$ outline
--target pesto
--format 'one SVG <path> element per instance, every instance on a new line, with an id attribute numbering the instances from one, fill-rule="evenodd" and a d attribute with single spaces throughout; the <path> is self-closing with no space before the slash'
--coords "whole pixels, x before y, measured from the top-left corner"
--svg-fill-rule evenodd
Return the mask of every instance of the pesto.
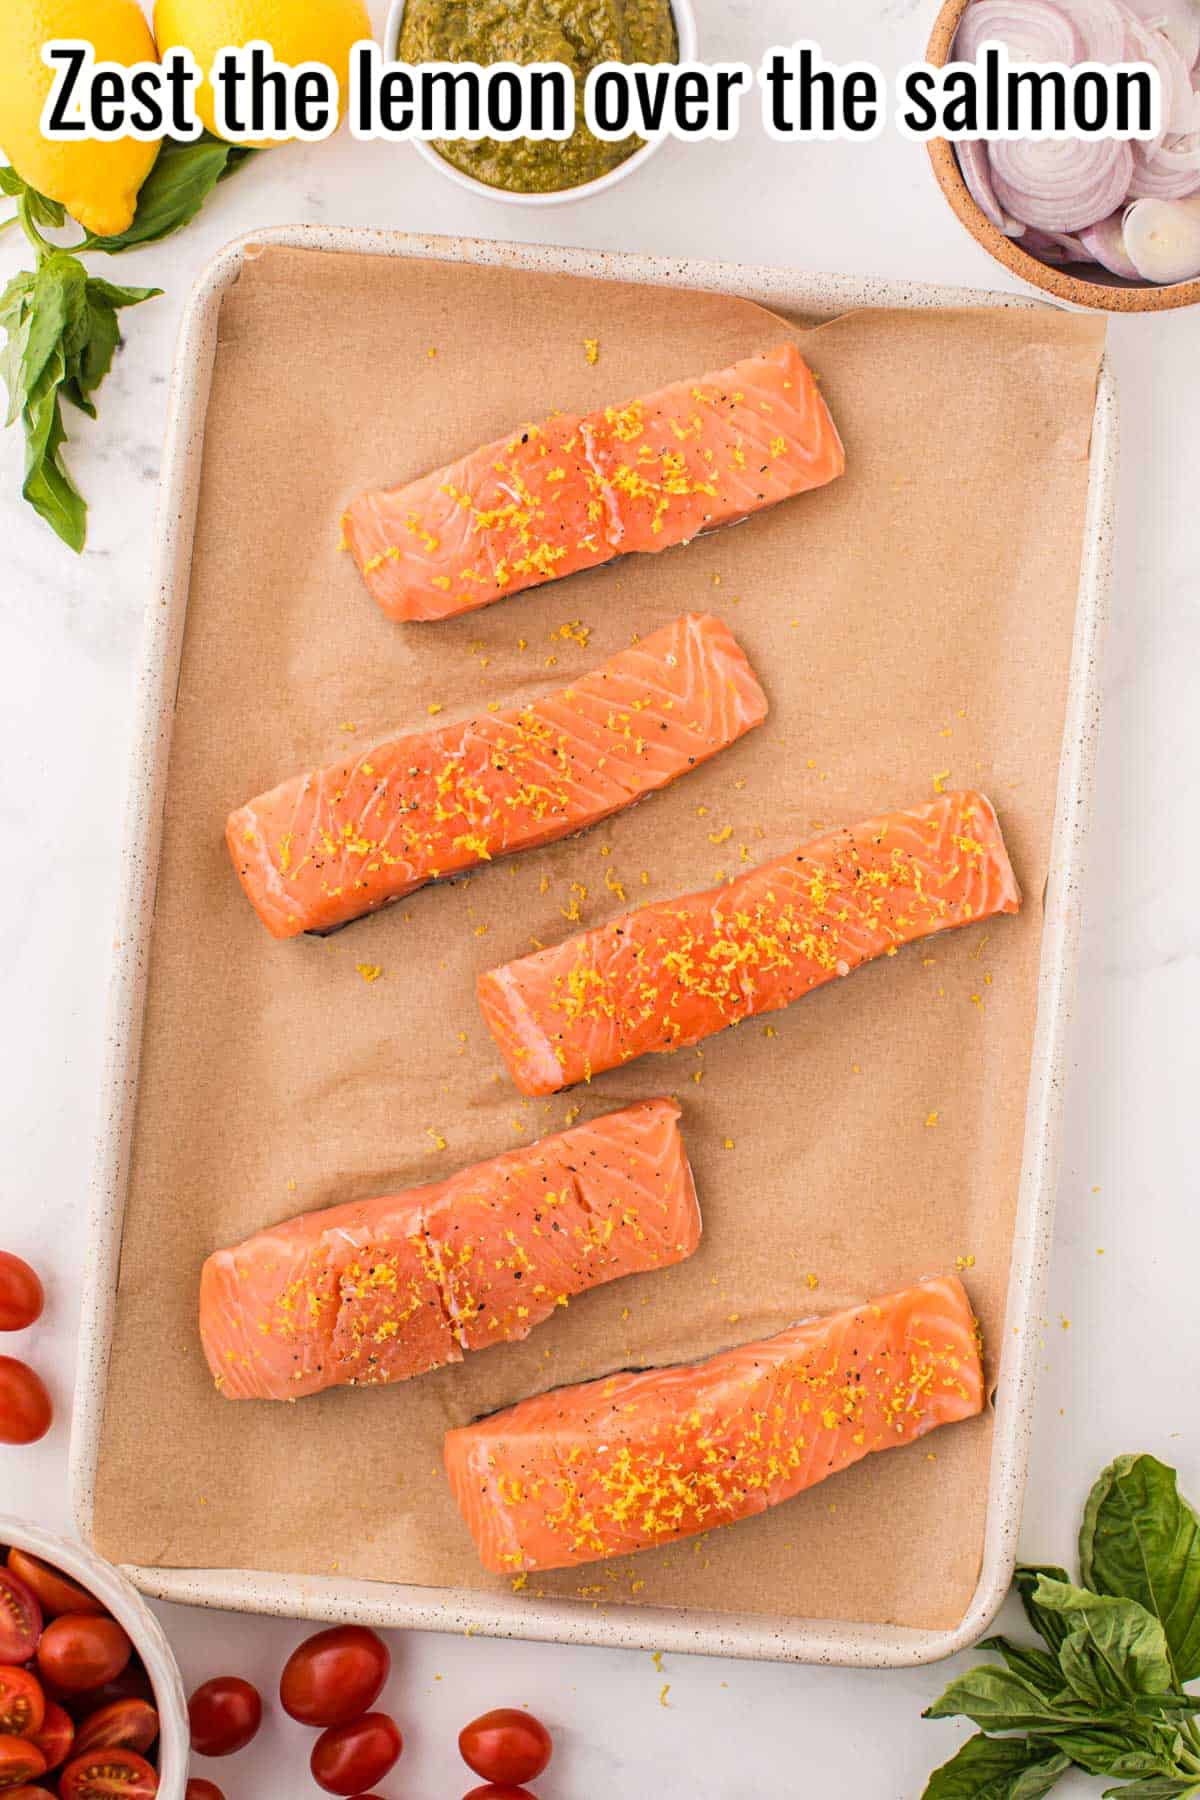
<path id="1" fill-rule="evenodd" d="M 505 61 L 562 63 L 574 71 L 579 118 L 573 137 L 563 142 L 438 141 L 434 146 L 449 163 L 485 184 L 517 192 L 551 192 L 580 186 L 612 170 L 643 146 L 638 137 L 611 144 L 597 139 L 582 122 L 582 94 L 590 69 L 605 61 L 660 63 L 678 60 L 678 39 L 669 0 L 408 0 L 396 54 L 403 62 L 458 61 L 484 65 Z"/>

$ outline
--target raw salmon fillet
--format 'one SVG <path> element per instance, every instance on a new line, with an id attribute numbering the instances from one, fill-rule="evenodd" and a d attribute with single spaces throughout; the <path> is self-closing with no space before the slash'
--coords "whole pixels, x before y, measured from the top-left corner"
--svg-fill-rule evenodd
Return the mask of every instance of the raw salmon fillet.
<path id="1" fill-rule="evenodd" d="M 464 1170 L 443 1182 L 300 1216 L 209 1257 L 202 1272 L 199 1311 L 202 1346 L 220 1392 L 232 1399 L 294 1400 L 337 1385 L 387 1384 L 463 1360 L 464 1353 L 523 1338 L 572 1297 L 614 1279 L 679 1263 L 695 1251 L 702 1231 L 697 1198 L 679 1127 L 680 1108 L 669 1100 L 653 1099 Z"/>
<path id="2" fill-rule="evenodd" d="M 227 819 L 226 842 L 242 885 L 262 921 L 276 938 L 329 929 L 402 898 L 428 882 L 456 874 L 506 853 L 538 847 L 597 823 L 718 753 L 765 719 L 768 701 L 729 627 L 713 616 L 687 614 L 565 687 L 523 706 L 399 737 L 331 766 L 304 773 L 239 808 Z"/>
<path id="3" fill-rule="evenodd" d="M 784 1007 L 813 989 L 911 941 L 997 913 L 1018 912 L 1021 898 L 993 809 L 981 794 L 956 791 L 921 806 L 833 832 L 710 891 L 652 905 L 482 975 L 478 987 L 481 1009 L 520 1090 L 527 1095 L 546 1095 L 646 1053 L 683 1048 L 745 1018 Z"/>
<path id="4" fill-rule="evenodd" d="M 443 1452 L 451 1487 L 486 1569 L 500 1573 L 561 1568 L 659 1546 L 761 1513 L 877 1451 L 897 1446 L 982 1411 L 985 1395 L 976 1322 L 960 1281 L 952 1277 L 931 1280 L 855 1309 L 808 1321 L 774 1337 L 720 1354 L 698 1365 L 631 1373 L 553 1391 L 446 1435 Z"/>
<path id="5" fill-rule="evenodd" d="M 532 586 L 606 563 L 622 553 L 661 551 L 832 480 L 844 471 L 844 450 L 827 406 L 795 345 L 789 343 L 702 379 L 680 381 L 644 398 L 582 416 L 558 414 L 404 486 L 364 493 L 343 517 L 343 535 L 376 601 L 396 620 L 433 620 L 472 610 Z"/>

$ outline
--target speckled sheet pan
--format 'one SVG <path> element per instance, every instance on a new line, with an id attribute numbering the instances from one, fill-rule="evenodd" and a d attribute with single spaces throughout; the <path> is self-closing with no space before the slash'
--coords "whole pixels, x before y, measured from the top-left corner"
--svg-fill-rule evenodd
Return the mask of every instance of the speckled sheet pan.
<path id="1" fill-rule="evenodd" d="M 73 1460 L 80 1529 L 148 1591 L 171 1598 L 317 1617 L 795 1659 L 897 1664 L 944 1655 L 983 1631 L 1007 1587 L 1019 1519 L 1041 1284 L 1054 1188 L 1061 1080 L 1089 794 L 1115 449 L 1115 402 L 1095 322 L 986 296 L 548 250 L 297 228 L 230 247 L 207 272 L 190 305 L 176 366 L 118 958 Z M 479 1570 L 436 1465 L 442 1428 L 562 1381 L 706 1353 L 959 1263 L 984 1327 L 995 1413 L 861 1467 L 765 1517 L 671 1552 L 528 1583 L 519 1591 Z M 705 1243 L 688 1265 L 593 1293 L 527 1340 L 385 1392 L 342 1390 L 288 1408 L 229 1404 L 214 1394 L 195 1341 L 194 1284 L 206 1251 L 298 1211 L 424 1179 L 560 1127 L 571 1105 L 591 1116 L 662 1090 L 679 1094 L 705 1213 Z M 447 717 L 561 682 L 686 607 L 722 612 L 765 678 L 773 713 L 762 731 L 606 828 L 433 891 L 329 940 L 271 944 L 237 889 L 219 839 L 226 809 L 285 775 L 444 705 Z M 1027 894 L 1024 913 L 881 964 L 779 1016 L 675 1059 L 646 1059 L 559 1100 L 520 1107 L 472 1010 L 474 973 L 565 931 L 582 890 L 589 924 L 620 908 L 614 881 L 652 899 L 708 884 L 728 857 L 764 861 L 817 827 L 924 799 L 936 778 L 991 791 Z M 336 546 L 336 511 L 360 484 L 426 467 L 549 406 L 625 398 L 672 374 L 718 366 L 796 331 L 849 441 L 851 472 L 833 487 L 664 557 L 635 558 L 441 627 L 395 627 L 378 614 Z M 166 1448 L 160 1484 L 129 1498 L 130 1418 Z"/>

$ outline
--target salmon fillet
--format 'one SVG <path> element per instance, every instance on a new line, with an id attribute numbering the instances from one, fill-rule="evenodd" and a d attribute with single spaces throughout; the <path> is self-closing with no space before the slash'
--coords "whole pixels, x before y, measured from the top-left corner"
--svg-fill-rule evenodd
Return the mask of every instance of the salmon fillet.
<path id="1" fill-rule="evenodd" d="M 402 898 L 428 882 L 456 874 L 506 853 L 538 847 L 597 823 L 712 757 L 765 719 L 768 703 L 747 659 L 723 620 L 688 613 L 567 686 L 525 705 L 393 739 L 346 760 L 296 777 L 231 813 L 225 839 L 244 890 L 264 924 L 276 938 L 326 931 Z"/>
<path id="2" fill-rule="evenodd" d="M 832 481 L 844 471 L 844 450 L 828 408 L 795 345 L 788 343 L 702 379 L 680 381 L 644 398 L 582 416 L 558 414 L 398 488 L 366 492 L 353 502 L 343 518 L 343 536 L 377 603 L 395 620 L 431 620 L 452 616 L 634 551 L 654 552 L 685 543 L 701 533 Z"/>
<path id="3" fill-rule="evenodd" d="M 990 801 L 976 792 L 944 793 L 930 803 L 831 833 L 710 891 L 652 905 L 482 975 L 477 986 L 482 1013 L 519 1089 L 530 1096 L 548 1094 L 647 1053 L 677 1050 L 751 1016 L 778 1009 L 898 946 L 987 916 L 1019 911 L 1020 894 Z"/>
<path id="4" fill-rule="evenodd" d="M 611 1280 L 677 1263 L 695 1252 L 702 1231 L 696 1194 L 679 1127 L 680 1108 L 669 1100 L 652 1100 L 484 1162 L 435 1184 L 303 1215 L 210 1256 L 202 1271 L 199 1308 L 201 1343 L 218 1388 L 227 1398 L 293 1400 L 339 1385 L 387 1384 L 463 1360 L 466 1352 L 524 1338 L 570 1298 Z"/>
<path id="5" fill-rule="evenodd" d="M 865 1458 L 981 1412 L 985 1397 L 976 1322 L 960 1281 L 937 1278 L 852 1310 L 808 1321 L 767 1340 L 725 1352 L 697 1365 L 625 1374 L 547 1393 L 445 1436 L 444 1459 L 452 1490 L 486 1569 L 499 1573 L 561 1568 L 651 1548 L 759 1514 Z"/>

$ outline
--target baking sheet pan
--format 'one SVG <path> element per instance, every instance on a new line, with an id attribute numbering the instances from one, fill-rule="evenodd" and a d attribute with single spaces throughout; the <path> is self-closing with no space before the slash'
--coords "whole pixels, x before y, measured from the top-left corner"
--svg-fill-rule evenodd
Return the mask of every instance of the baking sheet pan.
<path id="1" fill-rule="evenodd" d="M 303 1577 L 136 1568 L 134 1578 L 163 1595 L 318 1616 L 361 1616 L 396 1624 L 450 1626 L 590 1641 L 846 1661 L 902 1662 L 944 1654 L 982 1630 L 1007 1585 L 1019 1505 L 1032 1370 L 1030 1319 L 1036 1315 L 1056 1156 L 1058 1069 L 1073 953 L 1074 897 L 1081 865 L 1096 696 L 1096 643 L 1101 622 L 1115 430 L 1113 395 L 1106 373 L 1101 379 L 1062 760 L 1043 932 L 1038 1016 L 1005 1330 L 996 1421 L 980 1581 L 963 1619 L 928 1631 L 760 1618 L 735 1609 L 705 1614 L 631 1604 L 594 1607 L 551 1595 L 533 1598 Z M 88 1315 L 98 1330 L 85 1344 L 74 1460 L 80 1524 L 89 1531 L 138 1064 L 138 1048 L 172 712 L 188 587 L 191 533 L 219 304 L 241 269 L 245 246 L 235 246 L 211 269 L 190 310 L 177 369 L 175 424 L 164 474 L 159 601 L 150 633 L 144 743 L 135 789 L 128 903 L 117 972 L 109 1098 L 113 1104 L 98 1157 L 93 1288 Z M 261 234 L 254 242 L 482 262 L 501 267 L 549 270 L 741 294 L 787 312 L 821 317 L 863 305 L 987 305 L 986 297 L 872 287 L 711 265 L 666 267 L 635 259 L 311 231 Z M 672 1071 L 656 1085 L 677 1085 Z"/>

